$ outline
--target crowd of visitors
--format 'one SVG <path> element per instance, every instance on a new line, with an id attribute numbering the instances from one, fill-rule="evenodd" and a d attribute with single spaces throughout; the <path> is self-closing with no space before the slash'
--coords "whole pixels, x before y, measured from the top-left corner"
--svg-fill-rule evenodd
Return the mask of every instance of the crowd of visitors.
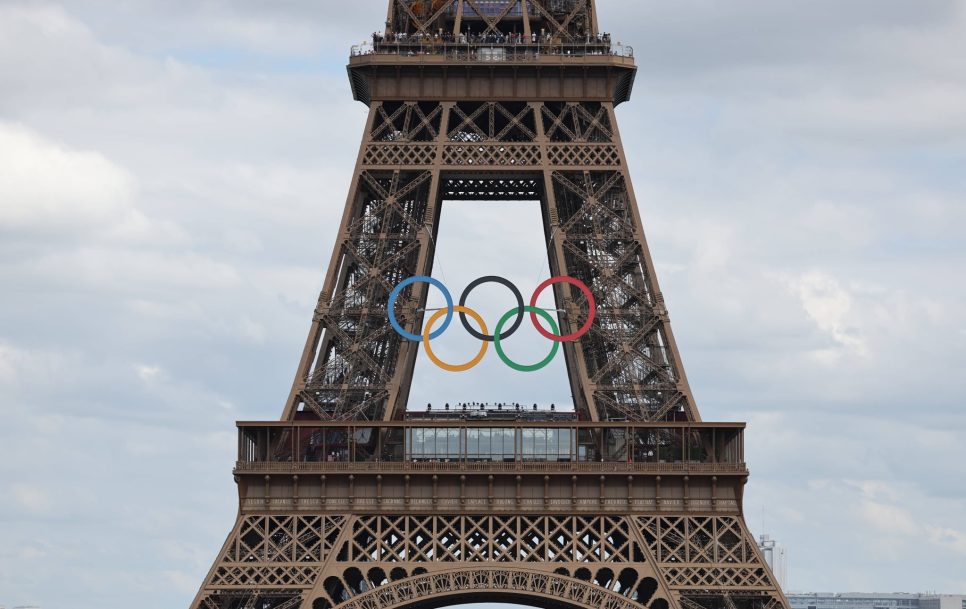
<path id="1" fill-rule="evenodd" d="M 507 33 L 491 31 L 483 33 L 466 32 L 458 34 L 443 31 L 432 34 L 419 32 L 411 34 L 390 32 L 385 35 L 379 32 L 372 32 L 372 43 L 374 51 L 379 52 L 387 47 L 392 48 L 411 45 L 423 47 L 427 46 L 468 45 L 510 45 L 519 46 L 558 45 L 563 42 L 549 32 L 532 33 L 528 36 L 518 32 Z M 611 37 L 609 33 L 600 33 L 596 35 L 588 35 L 582 40 L 569 40 L 562 43 L 570 46 L 577 45 L 592 45 L 598 47 L 610 47 Z"/>

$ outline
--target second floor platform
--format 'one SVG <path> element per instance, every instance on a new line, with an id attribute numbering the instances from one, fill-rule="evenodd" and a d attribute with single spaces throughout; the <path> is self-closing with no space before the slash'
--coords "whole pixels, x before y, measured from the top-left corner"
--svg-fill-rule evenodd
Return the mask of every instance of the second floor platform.
<path id="1" fill-rule="evenodd" d="M 283 422 L 239 422 L 239 454 L 235 473 L 318 471 L 336 473 L 417 472 L 568 473 L 623 472 L 729 475 L 748 475 L 744 460 L 743 423 L 662 422 L 658 423 L 595 423 L 575 421 L 417 420 L 382 423 L 301 421 Z"/>

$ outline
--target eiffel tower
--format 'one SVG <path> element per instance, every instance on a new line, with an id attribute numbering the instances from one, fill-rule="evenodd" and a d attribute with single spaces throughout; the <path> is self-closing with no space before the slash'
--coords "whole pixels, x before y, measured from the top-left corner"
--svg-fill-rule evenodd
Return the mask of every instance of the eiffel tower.
<path id="1" fill-rule="evenodd" d="M 336 243 L 292 389 L 279 422 L 238 422 L 239 454 L 234 473 L 239 493 L 239 516 L 193 603 L 194 609 L 427 609 L 466 602 L 499 601 L 556 609 L 775 609 L 790 607 L 743 520 L 742 494 L 749 474 L 743 458 L 744 424 L 702 422 L 687 381 L 648 249 L 614 112 L 631 95 L 636 69 L 631 48 L 615 44 L 598 26 L 595 0 L 390 0 L 385 30 L 351 53 L 348 70 L 353 96 L 370 108 Z M 551 274 L 579 281 L 553 283 L 560 337 L 586 329 L 577 339 L 562 341 L 574 412 L 458 405 L 442 412 L 406 412 L 419 344 L 393 328 L 390 317 L 409 335 L 429 334 L 425 308 L 432 286 L 420 279 L 392 292 L 405 279 L 430 277 L 442 201 L 540 201 Z"/>

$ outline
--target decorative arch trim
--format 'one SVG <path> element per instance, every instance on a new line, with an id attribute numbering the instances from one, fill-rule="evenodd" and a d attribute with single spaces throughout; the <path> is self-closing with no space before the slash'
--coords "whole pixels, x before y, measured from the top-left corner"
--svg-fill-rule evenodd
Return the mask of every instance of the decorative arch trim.
<path id="1" fill-rule="evenodd" d="M 474 593 L 503 597 L 507 602 L 514 599 L 523 604 L 542 607 L 572 607 L 582 609 L 643 609 L 645 606 L 617 593 L 588 582 L 552 573 L 496 568 L 475 568 L 471 570 L 456 570 L 426 573 L 384 585 L 356 596 L 338 605 L 334 609 L 408 609 L 418 606 L 438 607 L 453 604 L 454 598 Z M 648 605 L 653 605 L 659 597 L 655 596 Z M 668 607 L 666 599 L 662 606 Z"/>

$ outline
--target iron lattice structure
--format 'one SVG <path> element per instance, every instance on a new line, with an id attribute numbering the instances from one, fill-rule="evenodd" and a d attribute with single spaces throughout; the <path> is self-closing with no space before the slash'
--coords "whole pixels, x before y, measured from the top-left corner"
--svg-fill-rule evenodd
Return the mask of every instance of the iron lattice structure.
<path id="1" fill-rule="evenodd" d="M 622 418 L 636 421 L 663 420 L 682 412 L 690 421 L 698 418 L 677 353 L 630 187 L 611 102 L 495 101 L 420 102 L 374 101 L 354 190 L 335 263 L 323 291 L 289 413 L 307 408 L 323 419 L 389 419 L 404 410 L 417 349 L 386 325 L 388 293 L 403 278 L 431 273 L 439 210 L 443 199 L 538 199 L 542 202 L 553 273 L 581 279 L 597 297 L 597 323 L 580 341 L 564 344 L 577 408 L 595 421 Z M 423 285 L 407 289 L 397 304 L 397 318 L 410 327 L 420 326 L 427 291 Z M 577 329 L 586 321 L 587 305 L 575 288 L 560 287 L 556 297 L 567 313 L 563 322 Z"/>
<path id="2" fill-rule="evenodd" d="M 616 609 L 776 609 L 789 607 L 743 521 L 741 497 L 748 473 L 743 458 L 743 424 L 702 423 L 684 372 L 646 242 L 614 111 L 631 93 L 636 68 L 628 48 L 615 49 L 598 28 L 594 0 L 390 0 L 386 26 L 367 50 L 354 49 L 348 68 L 353 95 L 370 109 L 333 255 L 283 417 L 277 422 L 239 423 L 239 517 L 191 607 L 198 609 L 405 609 L 487 599 L 557 608 Z M 405 415 L 418 346 L 401 338 L 387 323 L 389 292 L 406 277 L 431 274 L 442 201 L 539 200 L 551 272 L 581 279 L 596 296 L 596 322 L 583 338 L 563 344 L 576 414 L 572 422 L 410 422 Z M 568 284 L 554 285 L 561 332 L 573 332 L 587 320 L 587 301 Z M 428 285 L 416 284 L 404 290 L 393 312 L 407 331 L 418 333 L 423 325 Z M 429 429 L 454 441 L 458 451 L 441 459 L 415 459 L 415 446 Z M 515 448 L 497 460 L 468 454 L 467 445 L 484 434 L 511 438 Z M 521 447 L 537 435 L 566 439 L 567 449 L 540 460 Z"/>

